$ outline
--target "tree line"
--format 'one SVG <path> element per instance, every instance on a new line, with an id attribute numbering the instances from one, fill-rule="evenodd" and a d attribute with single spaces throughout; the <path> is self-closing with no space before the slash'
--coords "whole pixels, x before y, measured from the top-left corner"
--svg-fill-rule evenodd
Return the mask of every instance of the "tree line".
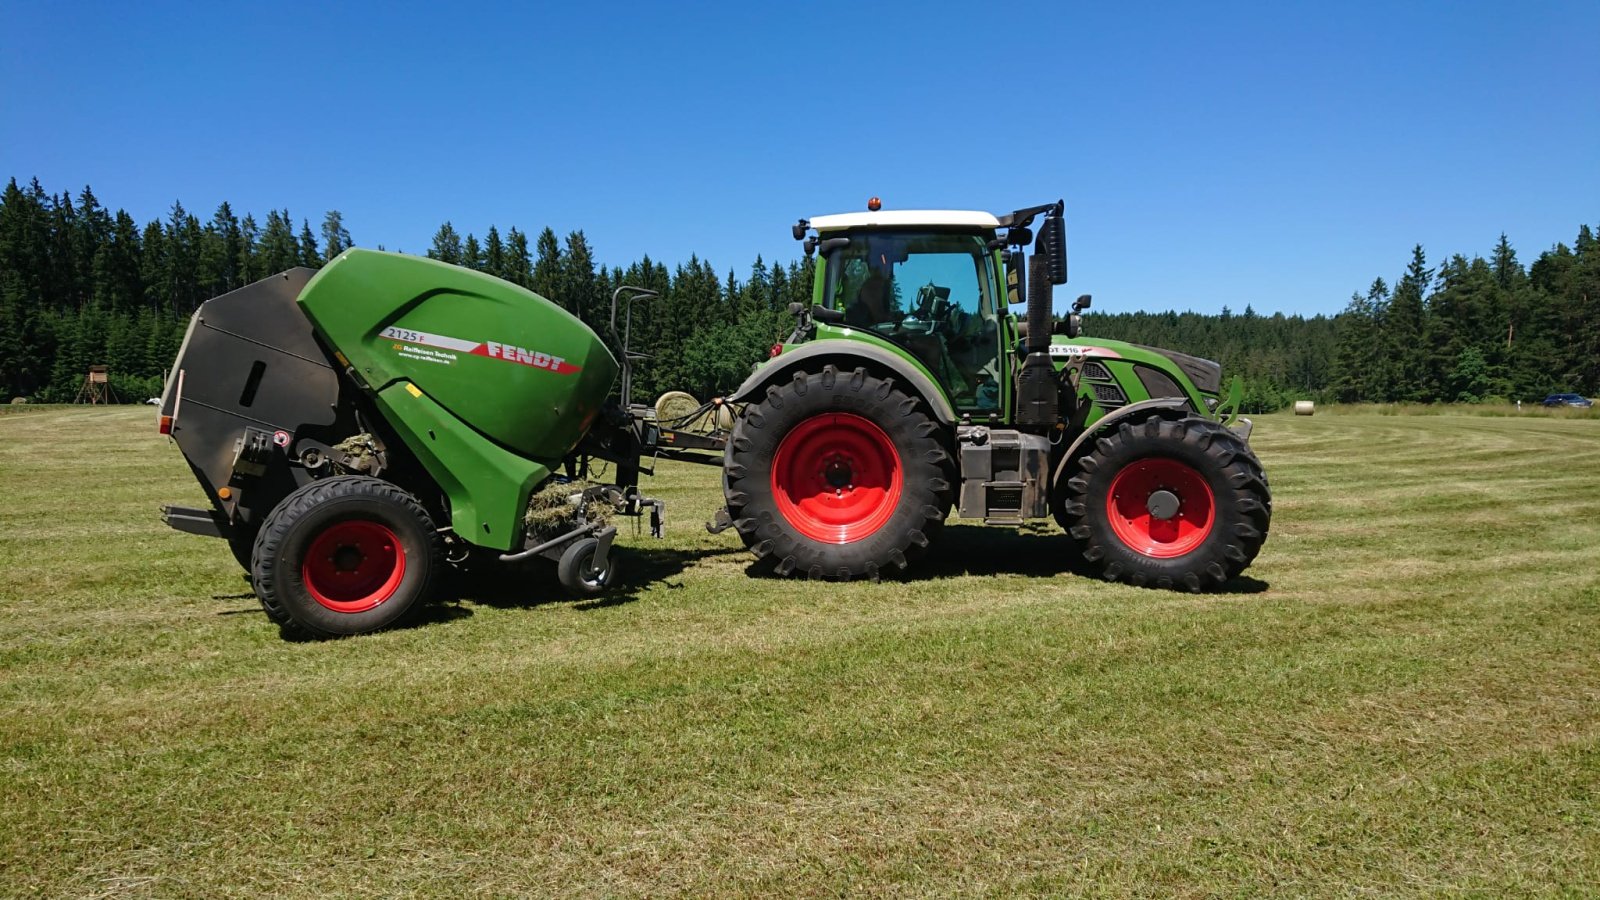
<path id="1" fill-rule="evenodd" d="M 1333 317 L 1259 316 L 1248 305 L 1241 316 L 1224 309 L 1219 316 L 1168 312 L 1085 316 L 1086 333 L 1176 349 L 1222 362 L 1226 374 L 1244 377 L 1246 412 L 1276 411 L 1296 399 L 1344 403 L 1534 401 L 1556 392 L 1600 393 L 1600 247 L 1589 225 L 1582 225 L 1572 246 L 1560 242 L 1525 268 L 1503 233 L 1488 257 L 1456 255 L 1434 270 L 1420 245 L 1413 248 L 1410 262 L 1391 288 L 1381 277 L 1352 297 L 1344 310 Z"/>
<path id="2" fill-rule="evenodd" d="M 121 400 L 134 401 L 157 395 L 193 312 L 203 301 L 296 265 L 316 268 L 355 244 L 338 211 L 326 212 L 316 232 L 306 218 L 297 226 L 288 210 L 272 210 L 260 221 L 224 202 L 205 221 L 176 202 L 166 217 L 140 225 L 124 210 L 109 211 L 87 186 L 78 194 L 46 192 L 35 178 L 24 188 L 13 178 L 0 195 L 0 398 L 24 397 L 47 402 L 70 402 L 78 395 L 90 365 L 108 365 L 111 386 Z M 672 388 L 707 397 L 736 385 L 793 327 L 787 304 L 810 300 L 812 268 L 810 260 L 769 265 L 758 257 L 742 279 L 731 269 L 724 274 L 698 256 L 672 267 L 646 257 L 622 268 L 600 266 L 581 229 L 561 239 L 547 226 L 532 239 L 520 229 L 490 226 L 481 241 L 471 232 L 463 238 L 448 221 L 438 231 L 426 255 L 503 278 L 552 299 L 603 334 L 614 288 L 626 284 L 655 290 L 660 296 L 633 304 L 631 350 L 647 355 L 636 367 L 635 395 L 645 399 Z"/>
<path id="3" fill-rule="evenodd" d="M 1435 272 L 1419 247 L 1392 290 L 1381 278 L 1337 316 L 1259 315 L 1248 305 L 1242 313 L 1090 313 L 1086 333 L 1179 350 L 1222 362 L 1226 372 L 1245 377 L 1247 410 L 1268 411 L 1300 398 L 1364 402 L 1534 399 L 1561 389 L 1594 394 L 1600 385 L 1600 252 L 1590 227 L 1583 225 L 1573 246 L 1557 245 L 1524 269 L 1504 236 L 1489 258 L 1454 256 Z M 0 195 L 0 390 L 7 396 L 65 403 L 75 398 L 90 365 L 108 365 L 112 386 L 125 401 L 156 395 L 192 312 L 205 300 L 293 266 L 318 267 L 355 243 L 337 210 L 322 215 L 319 229 L 281 209 L 240 217 L 226 201 L 205 221 L 176 202 L 166 217 L 139 225 L 125 210 L 109 211 L 87 186 L 77 194 L 46 192 L 36 179 L 22 187 L 13 178 Z M 647 399 L 667 390 L 686 390 L 702 398 L 730 390 L 793 328 L 788 303 L 810 303 L 813 267 L 810 259 L 770 265 L 758 257 L 742 278 L 697 257 L 670 267 L 647 256 L 622 268 L 601 265 L 581 229 L 560 238 L 548 226 L 535 235 L 491 225 L 481 238 L 445 222 L 434 235 L 427 256 L 489 273 L 548 297 L 603 333 L 613 289 L 625 284 L 656 290 L 660 296 L 634 305 L 631 349 L 646 356 L 636 367 L 635 396 Z"/>

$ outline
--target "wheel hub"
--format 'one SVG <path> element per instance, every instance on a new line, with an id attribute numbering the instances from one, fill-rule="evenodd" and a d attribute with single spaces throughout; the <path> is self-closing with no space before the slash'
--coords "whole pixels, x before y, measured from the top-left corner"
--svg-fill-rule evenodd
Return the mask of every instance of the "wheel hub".
<path id="1" fill-rule="evenodd" d="M 1155 519 L 1163 521 L 1171 519 L 1177 515 L 1181 504 L 1178 496 L 1169 490 L 1161 489 L 1151 493 L 1146 503 L 1146 507 L 1151 516 Z"/>
<path id="2" fill-rule="evenodd" d="M 836 455 L 827 461 L 822 476 L 829 485 L 837 489 L 843 489 L 851 486 L 853 472 L 849 460 L 842 456 Z"/>
<path id="3" fill-rule="evenodd" d="M 366 558 L 359 547 L 355 545 L 344 545 L 337 549 L 329 561 L 338 573 L 345 574 L 357 571 Z"/>

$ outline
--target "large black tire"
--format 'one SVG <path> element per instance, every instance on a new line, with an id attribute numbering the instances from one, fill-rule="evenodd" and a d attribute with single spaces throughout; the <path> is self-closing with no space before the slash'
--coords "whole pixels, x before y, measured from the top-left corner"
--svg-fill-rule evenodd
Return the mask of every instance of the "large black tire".
<path id="1" fill-rule="evenodd" d="M 413 496 L 391 483 L 364 476 L 345 476 L 313 482 L 293 492 L 271 511 L 257 536 L 251 570 L 253 587 L 268 617 L 289 631 L 322 638 L 363 634 L 390 627 L 404 620 L 429 594 L 439 563 L 438 537 L 430 516 Z"/>
<path id="2" fill-rule="evenodd" d="M 725 456 L 724 495 L 737 532 L 766 568 L 781 576 L 802 575 L 815 579 L 876 578 L 906 569 L 931 542 L 942 527 L 952 501 L 952 463 L 943 430 L 918 399 L 897 389 L 892 378 L 874 376 L 861 367 L 845 373 L 830 364 L 815 372 L 797 372 L 791 379 L 768 388 L 763 399 L 750 403 L 736 423 Z"/>
<path id="3" fill-rule="evenodd" d="M 1195 591 L 1216 590 L 1243 571 L 1255 558 L 1267 536 L 1271 514 L 1271 496 L 1261 464 L 1244 441 L 1216 421 L 1194 417 L 1179 420 L 1155 417 L 1136 423 L 1123 423 L 1094 440 L 1091 449 L 1076 461 L 1077 472 L 1056 487 L 1055 517 L 1075 542 L 1089 571 L 1103 578 L 1139 586 Z"/>

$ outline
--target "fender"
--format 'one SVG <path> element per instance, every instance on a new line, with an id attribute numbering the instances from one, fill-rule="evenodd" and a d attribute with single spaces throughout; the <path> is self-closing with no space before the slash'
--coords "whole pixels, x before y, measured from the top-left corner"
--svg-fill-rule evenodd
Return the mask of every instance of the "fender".
<path id="1" fill-rule="evenodd" d="M 1103 417 L 1091 428 L 1087 429 L 1073 441 L 1058 463 L 1051 479 L 1052 490 L 1063 476 L 1069 464 L 1076 456 L 1084 444 L 1111 426 L 1148 411 L 1171 411 L 1187 413 L 1193 409 L 1188 399 L 1180 397 L 1167 397 L 1146 400 L 1123 407 Z"/>
<path id="2" fill-rule="evenodd" d="M 928 404 L 937 420 L 948 427 L 957 423 L 954 411 L 945 395 L 926 374 L 893 353 L 865 342 L 838 340 L 824 340 L 807 344 L 793 351 L 788 351 L 751 374 L 726 401 L 731 402 L 748 402 L 766 385 L 772 383 L 808 362 L 833 362 L 842 368 L 853 367 L 856 361 L 864 359 L 909 384 Z"/>

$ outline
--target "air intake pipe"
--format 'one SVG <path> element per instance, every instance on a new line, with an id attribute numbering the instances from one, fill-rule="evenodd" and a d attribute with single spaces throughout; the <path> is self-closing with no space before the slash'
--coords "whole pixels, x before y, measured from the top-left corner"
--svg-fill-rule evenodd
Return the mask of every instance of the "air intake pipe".
<path id="1" fill-rule="evenodd" d="M 1063 205 L 1059 201 L 1046 215 L 1036 238 L 1034 252 L 1028 262 L 1025 358 L 1018 376 L 1018 425 L 1047 428 L 1059 420 L 1059 388 L 1048 352 L 1051 338 L 1053 286 L 1067 281 Z"/>

